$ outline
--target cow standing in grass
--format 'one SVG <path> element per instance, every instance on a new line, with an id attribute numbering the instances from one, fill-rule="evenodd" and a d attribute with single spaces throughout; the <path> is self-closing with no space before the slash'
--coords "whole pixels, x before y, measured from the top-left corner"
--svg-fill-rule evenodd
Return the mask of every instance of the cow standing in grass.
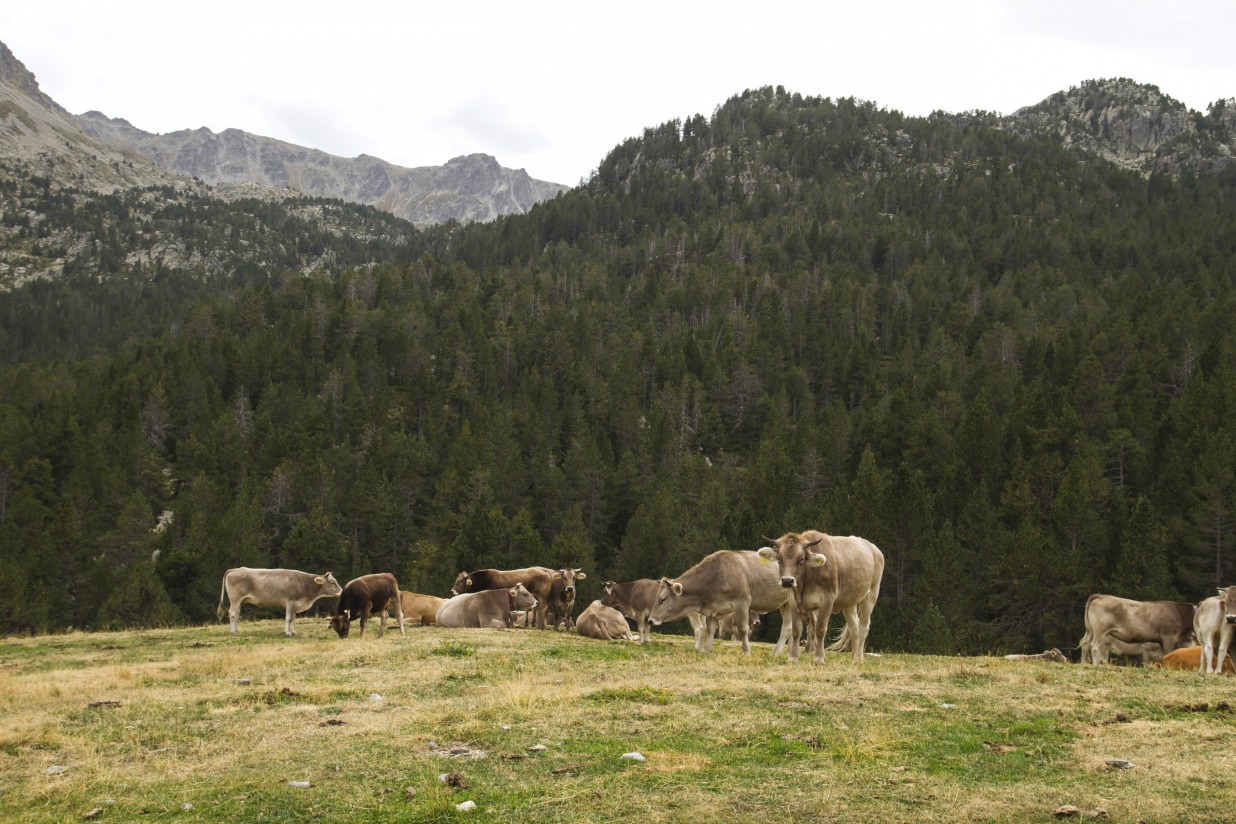
<path id="1" fill-rule="evenodd" d="M 217 610 L 217 619 L 223 619 L 225 597 L 229 604 L 230 630 L 232 635 L 238 635 L 238 621 L 242 605 L 248 603 L 258 607 L 285 607 L 285 636 L 294 637 L 293 620 L 296 615 L 305 611 L 320 598 L 338 596 L 343 590 L 331 572 L 320 575 L 290 569 L 258 569 L 242 567 L 227 570 L 223 577 L 220 600 Z"/>
<path id="2" fill-rule="evenodd" d="M 330 623 L 341 639 L 348 637 L 351 622 L 359 617 L 360 625 L 358 637 L 362 637 L 369 616 L 376 613 L 379 617 L 378 638 L 383 637 L 387 609 L 394 609 L 397 618 L 401 635 L 405 635 L 404 616 L 397 581 L 392 573 L 376 573 L 355 578 L 346 584 L 340 597 L 336 614 Z"/>
<path id="3" fill-rule="evenodd" d="M 1200 674 L 1219 674 L 1228 659 L 1229 651 L 1236 628 L 1236 585 L 1218 589 L 1218 595 L 1205 599 L 1198 605 L 1193 622 L 1194 633 L 1201 648 L 1198 670 Z"/>

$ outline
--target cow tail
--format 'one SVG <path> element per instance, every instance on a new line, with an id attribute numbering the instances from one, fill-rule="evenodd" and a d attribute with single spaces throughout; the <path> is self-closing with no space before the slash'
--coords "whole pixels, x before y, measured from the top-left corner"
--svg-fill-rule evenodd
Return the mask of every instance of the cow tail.
<path id="1" fill-rule="evenodd" d="M 825 649 L 838 652 L 852 649 L 852 640 L 849 631 L 849 627 L 847 623 L 842 628 L 834 642 Z"/>
<path id="2" fill-rule="evenodd" d="M 226 595 L 226 587 L 227 573 L 224 574 L 220 598 L 216 613 L 217 620 L 222 620 L 224 613 L 224 602 Z"/>

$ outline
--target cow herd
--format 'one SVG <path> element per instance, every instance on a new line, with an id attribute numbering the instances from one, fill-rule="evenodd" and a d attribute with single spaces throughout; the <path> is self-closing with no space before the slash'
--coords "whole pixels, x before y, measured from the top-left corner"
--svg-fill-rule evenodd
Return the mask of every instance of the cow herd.
<path id="1" fill-rule="evenodd" d="M 710 554 L 675 578 L 603 582 L 602 595 L 574 618 L 576 582 L 587 578 L 583 569 L 535 567 L 510 570 L 484 569 L 458 573 L 448 599 L 402 591 L 390 572 L 359 576 L 341 587 L 331 573 L 316 575 L 295 570 L 235 568 L 225 572 L 217 615 L 221 620 L 226 599 L 232 634 L 237 634 L 241 605 L 285 608 L 285 635 L 294 636 L 293 619 L 321 598 L 339 597 L 331 625 L 341 638 L 348 638 L 351 622 L 358 620 L 360 637 L 370 616 L 379 616 L 378 636 L 383 635 L 388 611 L 393 611 L 402 635 L 407 622 L 456 628 L 508 628 L 518 624 L 575 629 L 580 635 L 605 640 L 636 640 L 627 620 L 634 622 L 640 643 L 648 642 L 651 628 L 683 618 L 692 621 L 696 650 L 709 651 L 718 632 L 730 632 L 746 654 L 750 654 L 750 629 L 761 614 L 780 612 L 782 631 L 772 653 L 798 660 L 804 631 L 808 649 L 818 664 L 827 650 L 850 650 L 854 662 L 862 661 L 884 569 L 884 554 L 868 540 L 810 531 L 786 534 L 756 551 L 722 550 Z M 1091 595 L 1085 607 L 1085 633 L 1079 645 L 1082 663 L 1105 664 L 1115 654 L 1175 668 L 1195 668 L 1203 674 L 1232 670 L 1229 654 L 1236 628 L 1236 584 L 1197 604 L 1166 601 L 1141 602 L 1104 594 Z M 825 647 L 830 616 L 839 613 L 845 618 L 841 633 L 831 646 Z M 1055 661 L 1068 661 L 1057 649 L 1034 656 L 1007 656 Z"/>
<path id="2" fill-rule="evenodd" d="M 401 591 L 392 573 L 362 575 L 341 587 L 331 573 L 316 575 L 295 570 L 235 568 L 225 572 L 217 615 L 221 619 L 227 602 L 232 634 L 237 634 L 241 605 L 285 608 L 285 635 L 294 636 L 293 619 L 322 597 L 339 597 L 331 625 L 341 638 L 347 638 L 353 621 L 359 621 L 359 637 L 371 616 L 379 616 L 378 636 L 383 635 L 388 611 L 393 611 L 402 635 L 407 621 L 451 627 L 506 628 L 517 624 L 573 628 L 581 635 L 604 640 L 635 640 L 627 620 L 634 620 L 641 642 L 647 643 L 651 627 L 685 618 L 693 623 L 696 649 L 710 651 L 715 635 L 729 631 L 749 655 L 750 630 L 761 614 L 779 610 L 783 628 L 773 654 L 787 651 L 791 660 L 798 660 L 802 631 L 809 631 L 808 646 L 817 661 L 823 660 L 829 617 L 842 612 L 846 627 L 830 649 L 851 649 L 854 661 L 861 661 L 883 572 L 884 556 L 871 542 L 855 537 L 836 537 L 810 531 L 785 535 L 757 551 L 723 550 L 709 555 L 677 577 L 603 583 L 603 595 L 574 617 L 576 582 L 587 577 L 583 569 L 535 567 L 510 570 L 485 569 L 459 572 L 448 599 Z"/>

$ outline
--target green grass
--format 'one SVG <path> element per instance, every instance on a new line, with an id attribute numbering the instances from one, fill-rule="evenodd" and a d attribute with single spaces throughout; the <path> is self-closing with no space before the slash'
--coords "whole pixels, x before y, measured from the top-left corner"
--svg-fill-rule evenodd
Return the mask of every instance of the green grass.
<path id="1" fill-rule="evenodd" d="M 687 637 L 659 636 L 655 644 L 603 643 L 564 632 L 410 629 L 406 637 L 339 641 L 323 622 L 299 621 L 297 639 L 283 638 L 280 620 L 242 622 L 240 638 L 230 638 L 225 625 L 183 629 L 5 639 L 0 652 L 0 821 L 73 821 L 96 809 L 99 821 L 691 821 L 1052 821 L 1060 805 L 1106 811 L 1111 821 L 1222 821 L 1236 800 L 1231 739 L 1236 719 L 1234 681 L 1190 673 L 903 655 L 870 658 L 859 668 L 837 655 L 821 666 L 770 658 L 766 643 L 745 658 L 731 642 L 699 655 Z M 455 769 L 467 786 L 449 788 L 436 777 Z M 1107 759 L 1132 760 L 1132 770 L 1112 770 Z M 479 808 L 465 815 L 454 808 L 467 799 Z M 643 763 L 620 758 L 633 750 L 645 755 Z M 453 750 L 484 758 L 451 758 Z"/>

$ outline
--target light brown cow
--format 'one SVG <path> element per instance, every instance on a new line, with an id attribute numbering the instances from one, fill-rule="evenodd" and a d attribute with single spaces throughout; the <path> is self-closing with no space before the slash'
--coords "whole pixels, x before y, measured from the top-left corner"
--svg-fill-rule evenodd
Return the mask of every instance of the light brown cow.
<path id="1" fill-rule="evenodd" d="M 217 610 L 217 619 L 223 619 L 225 596 L 229 603 L 230 629 L 232 635 L 238 635 L 238 621 L 242 605 L 248 603 L 260 607 L 285 607 L 285 636 L 294 637 L 293 621 L 296 614 L 305 612 L 319 598 L 339 596 L 343 589 L 330 571 L 321 576 L 290 569 L 260 569 L 241 567 L 227 570 L 223 577 L 220 600 Z"/>
<path id="2" fill-rule="evenodd" d="M 531 610 L 537 607 L 537 599 L 520 583 L 509 589 L 486 590 L 479 592 L 458 594 L 447 600 L 439 607 L 436 618 L 439 626 L 449 628 L 507 628 L 511 626 L 511 612 L 515 610 Z"/>
<path id="3" fill-rule="evenodd" d="M 845 619 L 845 629 L 830 650 L 851 649 L 853 662 L 863 661 L 871 615 L 878 599 L 884 567 L 884 556 L 872 542 L 854 536 L 840 537 L 811 530 L 802 533 L 787 533 L 770 545 L 759 550 L 760 560 L 777 562 L 781 586 L 792 592 L 796 607 L 795 626 L 790 648 L 790 660 L 798 660 L 798 638 L 803 617 L 815 611 L 815 624 L 811 643 L 814 662 L 820 663 L 824 660 L 826 631 L 832 614 L 841 612 Z"/>
<path id="4" fill-rule="evenodd" d="M 1204 658 L 1199 658 L 1199 671 L 1203 674 L 1220 672 L 1217 661 L 1227 661 L 1230 648 L 1236 628 L 1236 585 L 1218 589 L 1218 595 L 1205 599 L 1198 605 L 1193 622 L 1194 633 L 1203 651 Z"/>
<path id="5" fill-rule="evenodd" d="M 600 600 L 594 600 L 580 615 L 576 622 L 576 629 L 581 636 L 607 640 L 635 640 L 625 618 L 618 610 L 603 605 Z"/>
<path id="6" fill-rule="evenodd" d="M 654 625 L 683 618 L 694 612 L 702 613 L 707 623 L 702 633 L 697 634 L 695 647 L 701 651 L 710 651 L 720 618 L 731 613 L 746 615 L 753 609 L 765 612 L 779 610 L 782 616 L 782 632 L 772 654 L 779 654 L 789 638 L 794 620 L 793 593 L 779 585 L 776 570 L 763 563 L 755 551 L 722 550 L 711 554 L 674 579 L 661 578 L 657 598 L 648 619 Z M 749 623 L 740 620 L 737 624 L 743 654 L 750 654 Z"/>
<path id="7" fill-rule="evenodd" d="M 521 583 L 536 600 L 535 615 L 538 628 L 542 629 L 546 627 L 547 604 L 556 571 L 545 567 L 531 567 L 512 570 L 482 569 L 471 572 L 460 572 L 450 592 L 455 595 L 480 592 L 489 590 L 510 589 Z"/>
<path id="8" fill-rule="evenodd" d="M 345 585 L 339 600 L 336 613 L 331 620 L 331 625 L 341 639 L 348 638 L 351 622 L 359 618 L 360 626 L 358 637 L 362 638 L 367 621 L 373 613 L 379 616 L 378 638 L 383 637 L 388 609 L 394 609 L 401 635 L 406 635 L 405 622 L 397 581 L 392 573 L 375 573 L 354 578 Z"/>
<path id="9" fill-rule="evenodd" d="M 1109 650 L 1109 657 L 1116 657 L 1139 660 L 1143 666 L 1150 666 L 1162 660 L 1164 656 L 1161 645 L 1157 642 L 1129 643 L 1114 639 L 1110 639 Z M 1092 642 L 1092 635 L 1087 631 L 1079 643 L 1080 657 L 1080 663 L 1088 663 Z"/>
<path id="10" fill-rule="evenodd" d="M 634 581 L 619 583 L 608 581 L 603 584 L 602 605 L 616 609 L 627 618 L 636 622 L 640 643 L 648 643 L 650 628 L 649 616 L 654 606 L 661 587 L 660 582 L 652 579 L 639 579 Z"/>
<path id="11" fill-rule="evenodd" d="M 435 624 L 437 609 L 446 600 L 438 597 L 405 591 L 400 591 L 400 603 L 403 611 L 405 622 L 427 626 Z"/>
<path id="12" fill-rule="evenodd" d="M 1164 657 L 1154 667 L 1181 671 L 1197 672 L 1201 670 L 1202 652 L 1202 647 L 1195 645 L 1178 649 Z M 1232 659 L 1229 655 L 1223 662 L 1222 670 L 1223 674 L 1236 674 L 1236 668 L 1234 668 Z M 1212 666 L 1218 671 L 1218 659 L 1212 657 Z"/>
<path id="13" fill-rule="evenodd" d="M 1105 594 L 1094 594 L 1088 599 L 1085 610 L 1085 632 L 1081 646 L 1081 663 L 1107 664 L 1115 641 L 1133 645 L 1157 643 L 1164 655 L 1188 644 L 1193 631 L 1193 620 L 1196 609 L 1194 604 L 1166 601 L 1138 601 Z"/>

